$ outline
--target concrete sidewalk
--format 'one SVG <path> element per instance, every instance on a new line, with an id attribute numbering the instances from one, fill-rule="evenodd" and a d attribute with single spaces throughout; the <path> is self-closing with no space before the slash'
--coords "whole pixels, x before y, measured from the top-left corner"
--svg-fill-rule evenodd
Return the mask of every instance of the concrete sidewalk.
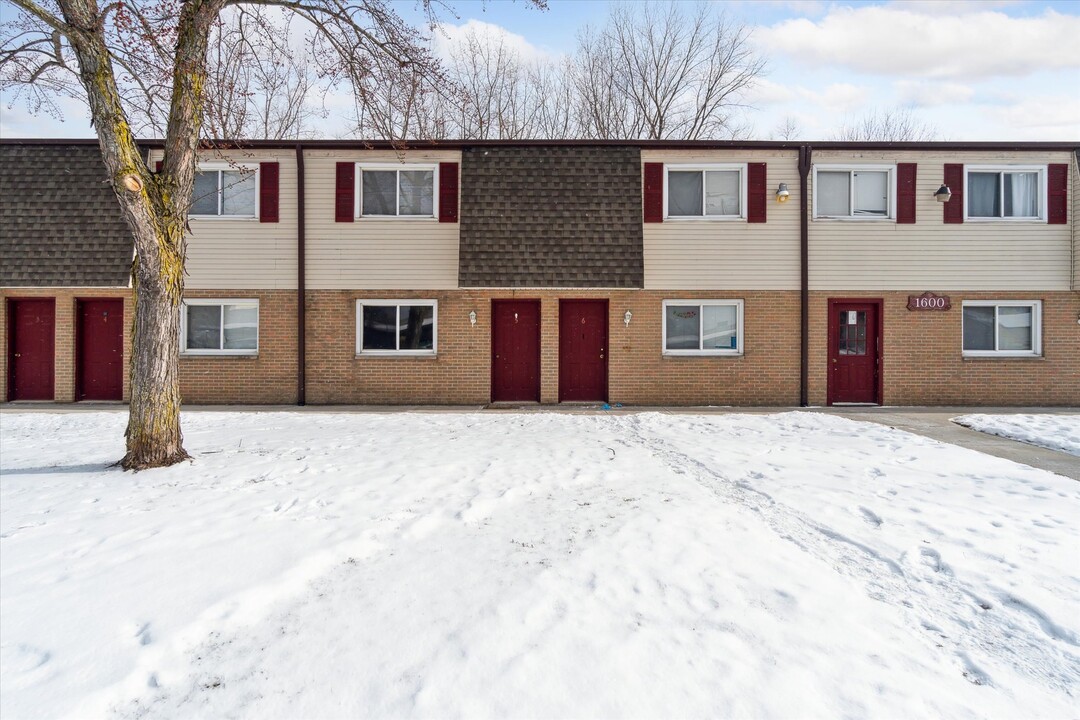
<path id="1" fill-rule="evenodd" d="M 855 420 L 873 422 L 1053 472 L 1080 481 L 1080 458 L 1066 453 L 972 430 L 951 422 L 951 418 L 966 414 L 1080 414 L 1080 408 L 1002 407 L 880 407 L 876 406 L 792 407 L 755 407 L 745 408 L 708 406 L 700 407 L 615 407 L 605 410 L 600 404 L 544 405 L 532 404 L 515 404 L 452 406 L 401 405 L 397 406 L 269 406 L 235 405 L 209 406 L 185 405 L 184 412 L 289 412 L 312 413 L 395 413 L 554 412 L 572 414 L 628 414 L 646 412 L 658 412 L 670 414 L 725 414 L 730 413 L 763 414 L 798 411 L 831 414 Z M 120 403 L 89 403 L 67 404 L 18 402 L 0 405 L 0 414 L 19 412 L 65 413 L 94 412 L 126 412 L 128 405 Z"/>

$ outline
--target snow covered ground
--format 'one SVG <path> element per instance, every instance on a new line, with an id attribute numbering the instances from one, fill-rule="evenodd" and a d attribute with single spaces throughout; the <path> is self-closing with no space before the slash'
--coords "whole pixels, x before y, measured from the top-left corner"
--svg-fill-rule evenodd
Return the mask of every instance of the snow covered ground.
<path id="1" fill-rule="evenodd" d="M 1000 436 L 1080 456 L 1080 415 L 1046 414 L 1005 414 L 1001 415 L 985 414 L 971 414 L 953 418 L 953 422 L 981 432 Z"/>
<path id="2" fill-rule="evenodd" d="M 121 454 L 123 414 L 5 414 L 0 425 L 0 717 L 721 717 L 1073 717 L 1080 701 L 1080 484 L 1056 475 L 872 424 L 818 414 L 688 416 L 684 415 L 195 413 L 185 415 L 186 444 L 196 463 L 129 475 L 107 466 Z"/>

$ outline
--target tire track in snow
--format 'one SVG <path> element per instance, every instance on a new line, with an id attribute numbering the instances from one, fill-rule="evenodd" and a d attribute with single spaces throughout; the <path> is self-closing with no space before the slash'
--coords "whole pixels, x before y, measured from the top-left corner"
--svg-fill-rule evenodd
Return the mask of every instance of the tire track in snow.
<path id="1" fill-rule="evenodd" d="M 974 650 L 1010 666 L 1018 673 L 1073 697 L 1080 686 L 1080 656 L 1076 639 L 1066 632 L 1052 632 L 1057 626 L 1039 612 L 1005 593 L 994 604 L 954 575 L 933 548 L 923 548 L 916 559 L 903 552 L 900 563 L 861 543 L 816 521 L 744 481 L 736 480 L 650 434 L 639 416 L 626 418 L 626 425 L 634 439 L 677 473 L 686 475 L 724 501 L 752 511 L 779 536 L 864 586 L 867 597 L 895 606 L 931 648 L 946 648 L 954 657 L 963 676 L 974 684 L 994 684 L 992 679 L 971 656 Z M 921 575 L 904 571 L 904 560 L 928 571 Z M 760 473 L 748 473 L 747 478 L 761 477 Z M 965 607 L 970 610 L 969 616 L 960 614 Z M 1031 632 L 1033 624 L 1042 635 Z"/>

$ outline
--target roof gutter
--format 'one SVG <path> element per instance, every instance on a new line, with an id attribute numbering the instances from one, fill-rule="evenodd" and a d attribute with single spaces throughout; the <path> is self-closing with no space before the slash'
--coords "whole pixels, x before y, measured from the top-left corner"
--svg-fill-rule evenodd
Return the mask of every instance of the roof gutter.
<path id="1" fill-rule="evenodd" d="M 809 334 L 809 321 L 808 232 L 809 227 L 808 182 L 812 159 L 812 146 L 805 144 L 800 146 L 798 166 L 800 181 L 800 336 L 801 340 L 800 357 L 800 407 L 808 407 Z"/>
<path id="2" fill-rule="evenodd" d="M 305 211 L 305 194 L 304 149 L 302 143 L 297 142 L 295 146 L 296 154 L 297 194 L 297 406 L 306 405 L 306 308 L 305 233 L 306 226 Z"/>

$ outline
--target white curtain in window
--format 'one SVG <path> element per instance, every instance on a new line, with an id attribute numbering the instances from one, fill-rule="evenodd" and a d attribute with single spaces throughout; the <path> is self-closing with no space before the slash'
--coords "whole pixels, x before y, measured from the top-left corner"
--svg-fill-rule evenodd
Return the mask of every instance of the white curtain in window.
<path id="1" fill-rule="evenodd" d="M 1032 320 L 1032 309 L 1028 307 L 1022 307 L 1002 306 L 997 309 L 998 331 L 998 351 L 1027 351 L 1033 349 Z"/>
<path id="2" fill-rule="evenodd" d="M 816 186 L 814 190 L 816 194 L 816 211 L 818 216 L 827 217 L 839 217 L 850 216 L 850 185 L 851 173 L 847 172 L 822 171 L 816 174 Z"/>
<path id="3" fill-rule="evenodd" d="M 995 172 L 991 173 L 971 172 L 968 176 L 968 217 L 1000 217 L 1000 208 L 999 201 L 1000 193 L 999 188 L 1000 174 Z"/>
<path id="4" fill-rule="evenodd" d="M 705 211 L 706 215 L 717 216 L 738 216 L 740 212 L 739 204 L 740 196 L 740 173 L 736 171 L 706 171 L 705 176 L 706 206 Z"/>
<path id="5" fill-rule="evenodd" d="M 1004 178 L 1005 202 L 1005 217 L 1038 217 L 1038 173 L 1032 172 L 1017 172 L 1015 173 L 1006 173 Z"/>
<path id="6" fill-rule="evenodd" d="M 884 216 L 888 214 L 888 172 L 861 171 L 854 173 L 854 215 L 861 215 Z"/>

